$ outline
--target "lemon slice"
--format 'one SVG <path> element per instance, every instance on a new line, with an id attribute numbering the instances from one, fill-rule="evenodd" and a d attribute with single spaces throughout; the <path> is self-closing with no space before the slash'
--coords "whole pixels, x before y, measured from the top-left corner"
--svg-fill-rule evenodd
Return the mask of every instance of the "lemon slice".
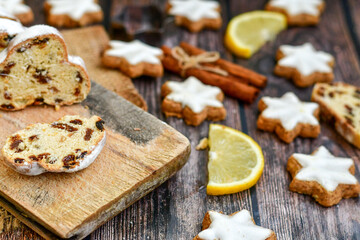
<path id="1" fill-rule="evenodd" d="M 262 11 L 254 11 L 241 14 L 233 18 L 229 23 L 226 31 L 225 38 L 225 44 L 229 50 L 238 56 L 248 58 L 252 56 L 252 54 L 259 50 L 266 42 L 275 39 L 276 35 L 287 27 L 287 23 L 286 18 L 283 14 L 274 12 Z"/>
<path id="2" fill-rule="evenodd" d="M 249 136 L 237 130 L 221 125 L 211 123 L 209 131 L 209 147 L 210 145 L 208 166 L 209 178 L 209 182 L 207 186 L 207 194 L 212 195 L 221 195 L 239 192 L 251 188 L 259 179 L 263 171 L 264 163 L 264 158 L 260 146 Z"/>

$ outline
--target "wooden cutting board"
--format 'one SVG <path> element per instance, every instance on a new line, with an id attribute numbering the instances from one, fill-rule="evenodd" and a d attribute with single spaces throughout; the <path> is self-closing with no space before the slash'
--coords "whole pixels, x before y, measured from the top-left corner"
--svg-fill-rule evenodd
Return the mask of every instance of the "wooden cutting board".
<path id="1" fill-rule="evenodd" d="M 38 106 L 15 112 L 2 112 L 0 120 L 0 143 L 2 148 L 7 136 L 31 123 L 42 122 L 51 122 L 67 114 L 77 114 L 87 116 L 95 114 L 100 116 L 106 121 L 107 139 L 105 147 L 93 164 L 86 169 L 77 173 L 67 174 L 54 174 L 48 173 L 38 176 L 26 176 L 17 173 L 5 165 L 1 157 L 0 162 L 0 205 L 18 218 L 46 239 L 66 238 L 77 239 L 82 239 L 98 227 L 164 182 L 184 165 L 190 155 L 190 144 L 188 139 L 171 127 L 110 91 L 93 82 L 92 88 L 88 97 L 83 103 L 61 108 L 58 112 L 51 107 Z"/>

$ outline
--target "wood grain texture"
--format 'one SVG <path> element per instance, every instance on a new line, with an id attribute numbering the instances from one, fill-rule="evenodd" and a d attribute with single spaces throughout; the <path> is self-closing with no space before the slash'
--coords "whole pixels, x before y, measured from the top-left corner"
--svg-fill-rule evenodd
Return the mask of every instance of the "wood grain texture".
<path id="1" fill-rule="evenodd" d="M 85 102 L 81 104 L 61 108 L 58 112 L 48 107 L 30 107 L 22 111 L 3 113 L 0 119 L 0 124 L 8 127 L 1 130 L 0 142 L 2 146 L 7 136 L 29 124 L 40 122 L 52 122 L 64 115 L 72 115 L 76 114 L 87 116 L 95 114 L 101 116 L 107 123 L 107 140 L 104 148 L 94 163 L 86 169 L 75 174 L 45 174 L 34 177 L 18 174 L 6 166 L 4 162 L 0 161 L 0 203 L 12 213 L 16 207 L 17 212 L 34 220 L 50 231 L 63 238 L 82 239 L 99 226 L 165 181 L 185 164 L 190 152 L 188 140 L 174 129 L 97 84 L 93 83 L 93 87 Z M 24 219 L 27 224 L 47 238 L 53 238 L 35 224 Z"/>
<path id="2" fill-rule="evenodd" d="M 226 120 L 221 123 L 250 134 L 263 148 L 266 162 L 264 172 L 258 184 L 249 190 L 236 194 L 218 197 L 206 195 L 207 171 L 207 151 L 196 151 L 195 147 L 200 139 L 208 135 L 208 121 L 197 127 L 189 127 L 180 119 L 171 118 L 165 119 L 160 110 L 160 86 L 167 80 L 181 80 L 181 78 L 168 73 L 163 78 L 152 81 L 145 77 L 134 80 L 135 85 L 148 104 L 150 113 L 167 122 L 190 139 L 192 151 L 189 161 L 177 174 L 152 192 L 103 225 L 87 238 L 92 240 L 163 239 L 191 239 L 200 232 L 202 219 L 208 210 L 222 211 L 229 214 L 244 208 L 251 211 L 256 223 L 275 231 L 279 239 L 298 239 L 302 240 L 315 239 L 345 239 L 360 240 L 360 218 L 359 213 L 360 199 L 344 199 L 338 206 L 324 208 L 317 204 L 311 197 L 290 192 L 288 188 L 291 179 L 285 168 L 287 158 L 294 152 L 310 153 L 320 145 L 326 145 L 336 156 L 351 157 L 355 160 L 356 176 L 360 180 L 360 152 L 345 141 L 327 124 L 322 123 L 322 135 L 315 140 L 303 139 L 299 138 L 289 145 L 279 141 L 275 135 L 257 130 L 255 125 L 258 114 L 257 101 L 251 105 L 243 105 L 230 98 L 226 98 L 224 103 L 228 113 Z M 275 41 L 267 44 L 249 60 L 237 59 L 223 47 L 223 36 L 228 20 L 239 13 L 263 8 L 267 0 L 250 1 L 246 0 L 221 0 L 224 25 L 220 31 L 204 31 L 198 34 L 192 34 L 185 30 L 174 25 L 171 17 L 166 17 L 163 38 L 158 41 L 169 46 L 176 46 L 182 40 L 205 49 L 220 51 L 223 58 L 236 62 L 266 75 L 269 79 L 268 85 L 260 96 L 279 96 L 288 91 L 293 91 L 303 100 L 309 101 L 312 88 L 298 89 L 290 81 L 277 77 L 272 74 L 275 63 L 275 52 L 280 44 L 300 44 L 307 41 L 312 42 L 317 49 L 328 51 L 336 57 L 335 80 L 348 82 L 359 86 L 360 72 L 359 57 L 356 53 L 356 42 L 350 34 L 353 28 L 358 36 L 360 32 L 359 15 L 360 8 L 358 0 L 327 0 L 327 6 L 318 27 L 300 28 L 291 28 L 281 33 Z M 139 5 L 151 3 L 163 10 L 166 0 L 113 0 L 111 11 L 116 14 L 127 4 Z M 0 239 L 36 239 L 30 229 L 18 227 L 13 231 L 7 231 L 0 235 Z M 344 8 L 343 2 L 348 3 L 351 15 L 348 16 Z M 353 21 L 353 26 L 348 25 L 348 17 Z M 10 226 L 12 222 L 6 221 L 6 226 Z M 106 1 L 100 1 L 103 5 Z"/>

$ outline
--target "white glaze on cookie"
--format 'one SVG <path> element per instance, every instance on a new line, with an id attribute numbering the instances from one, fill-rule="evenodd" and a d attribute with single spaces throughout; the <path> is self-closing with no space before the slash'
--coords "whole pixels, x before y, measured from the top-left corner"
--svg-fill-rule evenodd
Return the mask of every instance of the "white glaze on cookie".
<path id="1" fill-rule="evenodd" d="M 3 18 L 0 18 L 0 32 L 2 33 L 4 32 L 10 35 L 11 36 L 13 36 L 19 33 L 24 31 L 25 28 L 23 26 L 20 22 L 15 21 Z"/>
<path id="2" fill-rule="evenodd" d="M 226 215 L 213 211 L 209 211 L 211 222 L 209 228 L 203 231 L 198 234 L 199 238 L 203 240 L 253 240 L 264 240 L 272 235 L 272 230 L 258 226 L 253 223 L 252 218 L 248 210 L 243 210 L 231 216 Z"/>
<path id="3" fill-rule="evenodd" d="M 8 12 L 15 15 L 17 14 L 21 14 L 30 12 L 31 10 L 31 8 L 23 3 L 23 0 L 0 0 L 0 7 L 5 9 Z"/>
<path id="4" fill-rule="evenodd" d="M 221 92 L 220 88 L 203 84 L 203 83 L 194 77 L 190 77 L 183 82 L 176 82 L 170 81 L 165 84 L 170 88 L 172 92 L 166 96 L 166 99 L 181 103 L 183 107 L 187 106 L 195 113 L 199 113 L 204 110 L 206 106 L 217 107 L 221 107 L 224 105 L 216 98 Z"/>
<path id="5" fill-rule="evenodd" d="M 349 168 L 354 164 L 353 160 L 350 158 L 340 158 L 333 156 L 323 145 L 312 155 L 308 155 L 295 153 L 293 156 L 303 168 L 296 174 L 295 178 L 299 180 L 306 181 L 316 181 L 328 191 L 334 191 L 339 184 L 357 184 L 357 179 L 349 172 Z"/>
<path id="6" fill-rule="evenodd" d="M 295 94 L 289 91 L 280 98 L 264 97 L 262 99 L 267 106 L 267 107 L 261 114 L 263 117 L 271 119 L 279 119 L 283 127 L 288 131 L 292 130 L 300 123 L 314 125 L 319 125 L 319 123 L 315 116 L 313 115 L 315 111 L 319 107 L 317 103 L 311 103 L 301 102 Z"/>
<path id="7" fill-rule="evenodd" d="M 219 7 L 219 3 L 215 1 L 201 0 L 172 0 L 168 2 L 171 4 L 171 8 L 169 12 L 172 15 L 176 15 L 185 17 L 192 21 L 198 21 L 201 19 L 206 18 L 211 19 L 215 19 L 220 17 L 220 13 L 218 11 Z"/>
<path id="8" fill-rule="evenodd" d="M 285 45 L 280 46 L 280 50 L 285 56 L 277 62 L 279 66 L 289 67 L 297 69 L 301 75 L 306 76 L 316 72 L 323 73 L 331 73 L 332 69 L 329 65 L 334 59 L 330 54 L 320 51 L 316 51 L 313 46 L 309 42 L 299 46 L 295 46 Z"/>
<path id="9" fill-rule="evenodd" d="M 80 20 L 82 16 L 86 13 L 90 13 L 97 12 L 101 11 L 101 7 L 93 0 L 47 0 L 47 3 L 51 5 L 51 8 L 50 13 L 56 15 L 67 15 L 73 19 L 76 20 Z"/>
<path id="10" fill-rule="evenodd" d="M 288 14 L 293 16 L 301 14 L 307 14 L 311 15 L 316 16 L 319 14 L 319 7 L 322 3 L 323 5 L 323 0 L 271 0 L 269 3 L 271 6 L 279 8 L 284 9 Z"/>
<path id="11" fill-rule="evenodd" d="M 3 9 L 0 5 L 0 18 L 5 18 L 10 19 L 15 21 L 19 21 L 18 20 L 14 15 L 9 12 L 4 8 Z"/>
<path id="12" fill-rule="evenodd" d="M 106 55 L 125 58 L 131 65 L 135 65 L 142 62 L 146 62 L 152 64 L 161 64 L 159 57 L 163 55 L 163 53 L 161 49 L 142 43 L 141 41 L 135 40 L 131 42 L 127 42 L 112 40 L 114 41 L 110 41 L 110 49 L 105 52 L 105 56 Z"/>

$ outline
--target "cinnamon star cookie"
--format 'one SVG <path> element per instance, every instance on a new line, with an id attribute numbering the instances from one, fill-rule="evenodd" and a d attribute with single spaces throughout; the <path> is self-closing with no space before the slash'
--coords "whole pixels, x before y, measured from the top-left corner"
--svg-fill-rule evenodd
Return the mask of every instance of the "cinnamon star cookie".
<path id="1" fill-rule="evenodd" d="M 322 146 L 310 155 L 295 153 L 289 159 L 287 165 L 287 169 L 290 173 L 293 179 L 290 185 L 290 190 L 296 192 L 313 196 L 318 203 L 324 206 L 329 207 L 334 205 L 340 202 L 342 198 L 358 197 L 360 192 L 360 185 L 354 176 L 355 170 L 354 161 L 350 158 L 341 158 L 333 156 L 325 147 Z"/>
<path id="2" fill-rule="evenodd" d="M 180 118 L 184 118 L 186 124 L 196 126 L 202 123 L 206 119 L 216 121 L 224 120 L 226 116 L 226 111 L 222 103 L 224 96 L 220 88 L 212 86 L 205 85 L 196 78 L 194 77 L 190 77 L 183 82 L 179 82 L 169 81 L 164 84 L 161 89 L 161 95 L 164 99 L 161 106 L 162 110 L 166 116 L 174 116 Z"/>
<path id="3" fill-rule="evenodd" d="M 276 133 L 280 139 L 288 143 L 292 142 L 297 136 L 315 138 L 320 134 L 320 126 L 318 121 L 319 107 L 317 103 L 311 103 L 301 102 L 295 94 L 289 91 L 280 98 L 263 97 L 259 102 L 258 106 L 261 113 L 257 121 L 257 127 L 262 130 Z"/>
<path id="4" fill-rule="evenodd" d="M 306 87 L 311 85 L 317 82 L 330 82 L 334 79 L 333 68 L 334 64 L 334 60 L 333 56 L 327 53 L 320 51 L 316 51 L 313 46 L 309 42 L 299 46 L 282 45 L 279 49 L 276 56 L 277 61 L 277 65 L 275 67 L 274 72 L 276 75 L 290 79 L 292 79 L 295 85 L 299 87 Z"/>
<path id="5" fill-rule="evenodd" d="M 249 211 L 245 210 L 241 210 L 232 214 L 228 216 L 218 212 L 212 211 L 208 211 L 205 216 L 203 221 L 202 226 L 203 231 L 198 234 L 193 240 L 212 240 L 216 239 L 223 240 L 276 240 L 276 235 L 272 230 L 268 229 L 255 225 L 253 218 L 251 216 Z"/>
<path id="6" fill-rule="evenodd" d="M 168 2 L 167 11 L 169 15 L 175 15 L 175 23 L 180 26 L 184 26 L 192 32 L 198 32 L 205 28 L 214 29 L 218 29 L 221 27 L 222 21 L 220 14 L 220 6 L 217 1 L 203 0 L 171 0 Z"/>
<path id="7" fill-rule="evenodd" d="M 288 25 L 293 26 L 304 26 L 317 25 L 320 19 L 320 16 L 323 11 L 325 7 L 325 2 L 322 0 L 270 0 L 266 6 L 265 9 L 269 11 L 279 12 L 285 14 L 287 18 Z"/>
<path id="8" fill-rule="evenodd" d="M 127 42 L 112 40 L 114 41 L 110 41 L 108 49 L 104 52 L 102 58 L 102 62 L 105 66 L 113 68 L 118 68 L 122 72 L 128 76 L 132 78 L 138 77 L 144 75 L 155 77 L 159 77 L 163 75 L 163 67 L 161 63 L 161 60 L 163 56 L 163 53 L 161 49 L 148 45 L 137 40 L 131 42 Z"/>
<path id="9" fill-rule="evenodd" d="M 47 0 L 44 5 L 45 12 L 47 17 L 48 24 L 53 26 L 60 27 L 75 27 L 89 25 L 89 24 L 101 22 L 103 19 L 103 13 L 100 6 L 96 0 Z"/>

